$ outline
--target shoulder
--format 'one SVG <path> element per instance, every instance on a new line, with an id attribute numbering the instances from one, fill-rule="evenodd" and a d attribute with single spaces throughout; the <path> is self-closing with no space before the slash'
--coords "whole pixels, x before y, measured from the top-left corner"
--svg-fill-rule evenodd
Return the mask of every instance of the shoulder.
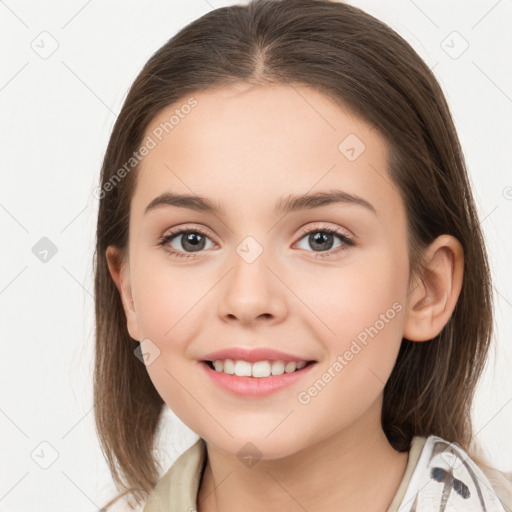
<path id="1" fill-rule="evenodd" d="M 474 443 L 471 447 L 471 458 L 478 466 L 485 475 L 490 483 L 494 491 L 500 499 L 505 508 L 506 512 L 512 512 L 512 472 L 505 473 L 499 470 L 488 463 L 482 449 L 478 444 Z"/>
<path id="2" fill-rule="evenodd" d="M 197 496 L 199 489 L 207 458 L 207 454 L 206 445 L 203 439 L 199 438 L 196 442 L 182 453 L 174 462 L 164 475 L 160 478 L 158 482 L 147 498 L 145 504 L 144 512 L 149 512 L 179 510 L 183 511 L 194 510 L 196 506 Z"/>
<path id="3" fill-rule="evenodd" d="M 105 505 L 98 512 L 143 512 L 145 504 L 144 502 L 137 506 L 132 496 L 128 491 L 126 491 L 120 494 L 119 494 L 113 498 Z"/>
<path id="4" fill-rule="evenodd" d="M 456 443 L 451 443 L 437 436 L 431 436 L 422 439 L 422 447 L 413 472 L 410 478 L 404 498 L 401 502 L 400 512 L 432 508 L 434 510 L 443 504 L 454 507 L 454 510 L 463 510 L 509 512 L 509 497 L 504 493 L 502 485 L 497 486 L 497 480 L 488 478 L 486 473 L 461 446 Z M 507 480 L 504 476 L 501 485 Z"/>
<path id="5" fill-rule="evenodd" d="M 162 475 L 154 488 L 142 504 L 136 505 L 130 493 L 126 492 L 118 495 L 103 507 L 99 512 L 151 512 L 155 510 L 186 510 L 194 507 L 199 484 L 207 457 L 206 447 L 204 439 L 200 438 L 182 453 L 173 463 L 166 473 Z"/>

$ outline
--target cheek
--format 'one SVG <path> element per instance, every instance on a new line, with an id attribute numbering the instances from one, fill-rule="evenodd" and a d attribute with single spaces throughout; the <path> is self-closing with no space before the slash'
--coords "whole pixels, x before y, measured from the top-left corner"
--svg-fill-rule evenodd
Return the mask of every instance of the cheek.
<path id="1" fill-rule="evenodd" d="M 148 373 L 156 389 L 170 408 L 186 422 L 194 420 L 197 404 L 184 389 L 190 385 L 191 370 L 196 362 L 188 360 L 193 357 L 189 353 L 192 340 L 200 338 L 205 329 L 205 305 L 210 302 L 216 280 L 211 270 L 201 269 L 197 266 L 179 268 L 160 256 L 147 255 L 141 252 L 132 268 L 132 281 L 137 323 L 142 337 L 152 341 L 150 345 L 157 355 L 147 367 Z"/>
<path id="2" fill-rule="evenodd" d="M 323 322 L 315 321 L 316 337 L 321 340 L 327 353 L 314 379 L 304 385 L 298 398 L 302 410 L 309 416 L 326 418 L 324 428 L 328 431 L 336 431 L 342 424 L 347 423 L 360 416 L 378 399 L 394 366 L 402 338 L 407 274 L 398 255 L 390 253 L 387 258 L 381 251 L 380 256 L 350 267 L 347 271 L 337 270 L 325 280 L 316 281 L 315 293 L 310 292 L 308 304 Z M 306 287 L 299 293 L 306 294 Z M 322 294 L 322 281 L 324 285 Z"/>
<path id="3" fill-rule="evenodd" d="M 197 325 L 196 315 L 202 301 L 207 295 L 211 287 L 211 277 L 201 276 L 199 271 L 191 267 L 179 269 L 160 256 L 140 260 L 141 264 L 132 272 L 133 293 L 135 301 L 136 316 L 139 327 L 143 336 L 155 340 L 156 343 L 164 345 L 166 349 L 176 347 L 180 339 L 187 339 L 187 331 Z M 172 339 L 172 344 L 166 343 Z"/>
<path id="4" fill-rule="evenodd" d="M 154 258 L 138 265 L 132 275 L 133 291 L 136 307 L 136 316 L 141 335 L 152 342 L 151 347 L 157 354 L 146 367 L 148 374 L 156 389 L 169 408 L 175 412 L 186 424 L 193 425 L 201 411 L 196 410 L 197 405 L 186 390 L 190 388 L 191 368 L 184 359 L 191 339 L 195 337 L 201 326 L 197 315 L 201 308 L 201 299 L 205 297 L 211 287 L 207 279 L 195 279 L 192 271 L 186 272 L 180 271 L 158 258 Z"/>
<path id="5" fill-rule="evenodd" d="M 351 377 L 357 387 L 360 383 L 361 370 L 366 375 L 371 371 L 385 382 L 389 376 L 395 361 L 402 338 L 408 278 L 407 256 L 405 250 L 393 251 L 391 247 L 387 251 L 382 249 L 369 252 L 343 267 L 318 274 L 315 279 L 308 279 L 309 285 L 303 283 L 297 291 L 314 315 L 314 324 L 317 338 L 322 341 L 328 355 L 328 365 L 332 364 L 338 355 L 345 356 L 348 366 L 357 367 L 359 373 Z"/>
<path id="6" fill-rule="evenodd" d="M 335 338 L 344 337 L 348 334 L 355 335 L 358 331 L 373 324 L 397 302 L 404 306 L 405 294 L 407 290 L 408 277 L 407 260 L 400 254 L 375 250 L 373 254 L 369 252 L 362 257 L 354 253 L 353 260 L 338 268 L 323 269 L 319 272 L 297 281 L 295 288 L 298 296 L 303 297 L 309 308 L 324 324 L 325 332 L 330 332 Z M 392 310 L 389 314 L 394 317 Z"/>

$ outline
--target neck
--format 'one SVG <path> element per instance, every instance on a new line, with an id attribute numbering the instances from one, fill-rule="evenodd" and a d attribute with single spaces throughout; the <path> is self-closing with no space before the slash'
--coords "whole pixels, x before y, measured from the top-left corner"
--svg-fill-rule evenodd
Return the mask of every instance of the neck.
<path id="1" fill-rule="evenodd" d="M 197 512 L 222 512 L 301 509 L 328 512 L 343 510 L 345 512 L 366 511 L 385 512 L 392 501 L 405 471 L 409 454 L 397 452 L 389 443 L 380 425 L 380 406 L 376 408 L 355 424 L 300 451 L 280 459 L 261 459 L 252 467 L 246 467 L 235 457 L 207 444 L 207 463 L 198 493 Z"/>

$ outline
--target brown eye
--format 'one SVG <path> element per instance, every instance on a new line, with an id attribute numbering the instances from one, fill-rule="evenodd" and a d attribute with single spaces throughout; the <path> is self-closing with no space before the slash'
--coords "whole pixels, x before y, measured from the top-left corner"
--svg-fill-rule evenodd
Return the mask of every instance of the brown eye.
<path id="1" fill-rule="evenodd" d="M 206 237 L 196 232 L 184 232 L 173 237 L 181 241 L 177 243 L 187 252 L 195 252 L 204 249 L 206 241 Z"/>
<path id="2" fill-rule="evenodd" d="M 334 254 L 341 250 L 345 250 L 349 246 L 354 245 L 353 241 L 346 235 L 337 229 L 329 227 L 323 227 L 307 231 L 302 234 L 301 240 L 305 239 L 305 244 L 314 250 L 311 252 L 326 253 L 325 255 Z M 299 247 L 299 248 L 308 250 L 308 247 Z M 335 247 L 336 241 L 338 238 L 338 243 Z M 324 256 L 324 254 L 319 254 L 320 256 Z"/>
<path id="3" fill-rule="evenodd" d="M 179 230 L 163 236 L 160 240 L 159 245 L 164 246 L 169 253 L 178 257 L 190 257 L 195 253 L 210 248 L 214 244 L 207 235 L 198 230 L 192 230 Z M 211 245 L 207 247 L 208 240 Z"/>

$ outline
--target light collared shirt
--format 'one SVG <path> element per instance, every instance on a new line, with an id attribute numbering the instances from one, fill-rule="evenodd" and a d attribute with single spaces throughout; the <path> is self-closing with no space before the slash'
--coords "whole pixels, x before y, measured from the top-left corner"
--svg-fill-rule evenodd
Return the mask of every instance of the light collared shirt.
<path id="1" fill-rule="evenodd" d="M 412 440 L 405 472 L 393 499 L 386 512 L 448 512 L 452 511 L 477 512 L 507 512 L 484 473 L 458 444 L 448 442 L 436 436 L 423 437 L 415 436 Z M 206 443 L 200 438 L 180 456 L 162 477 L 145 502 L 143 512 L 196 512 L 198 493 L 207 458 Z"/>

